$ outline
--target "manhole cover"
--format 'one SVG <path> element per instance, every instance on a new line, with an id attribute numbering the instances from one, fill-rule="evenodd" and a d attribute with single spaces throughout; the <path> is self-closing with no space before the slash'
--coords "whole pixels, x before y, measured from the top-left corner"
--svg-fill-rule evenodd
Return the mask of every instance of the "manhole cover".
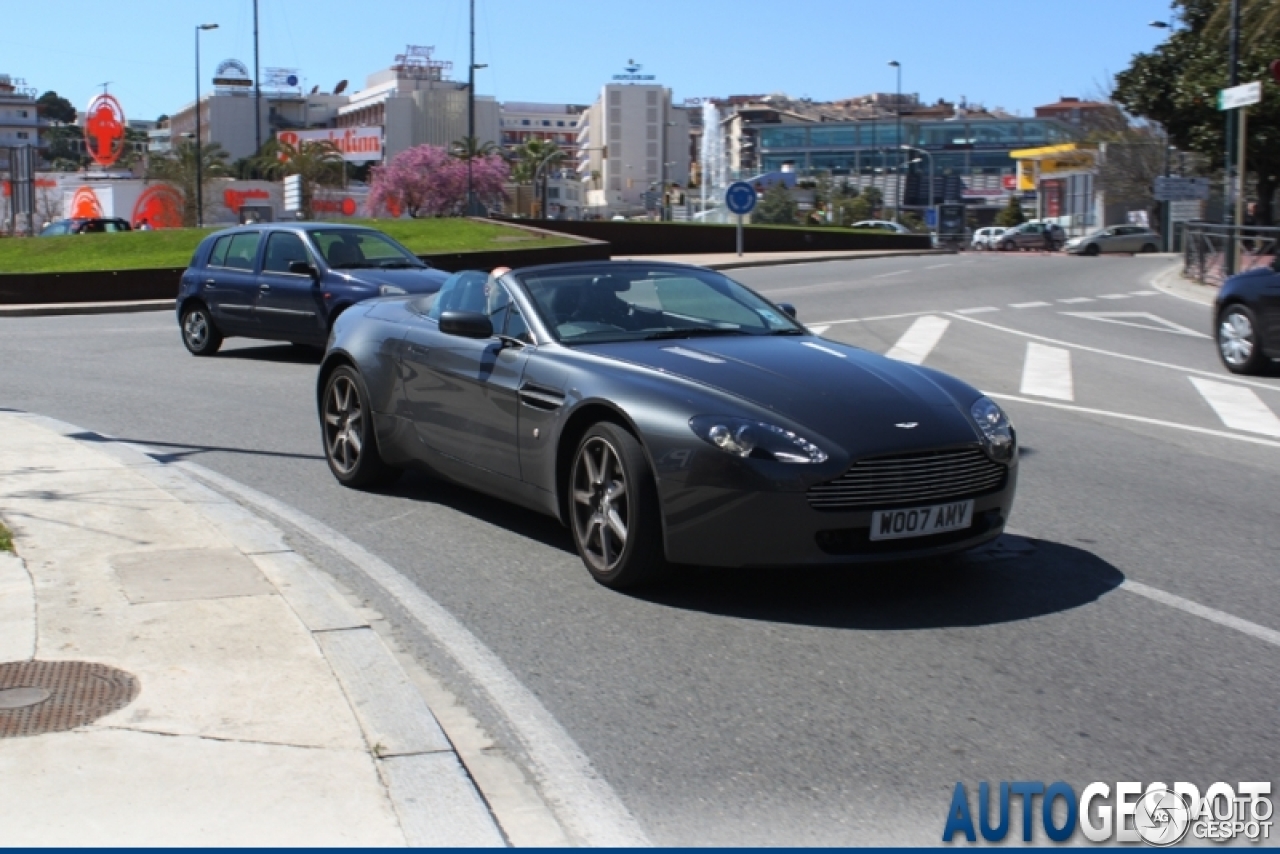
<path id="1" fill-rule="evenodd" d="M 0 664 L 0 738 L 21 737 L 68 730 L 88 723 L 124 707 L 135 699 L 139 691 L 138 679 L 125 672 L 99 663 L 25 661 Z"/>

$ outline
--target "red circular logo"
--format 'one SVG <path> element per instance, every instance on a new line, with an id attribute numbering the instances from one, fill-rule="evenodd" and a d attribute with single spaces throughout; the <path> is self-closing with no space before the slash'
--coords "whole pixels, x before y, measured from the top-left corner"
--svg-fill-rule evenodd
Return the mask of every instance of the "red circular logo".
<path id="1" fill-rule="evenodd" d="M 144 218 L 153 229 L 166 228 L 179 228 L 183 226 L 182 218 L 183 196 L 176 188 L 166 184 L 157 184 L 149 187 L 140 195 L 133 209 L 133 224 L 135 229 Z"/>
<path id="2" fill-rule="evenodd" d="M 357 210 L 357 206 L 353 198 L 347 197 L 342 199 L 341 206 L 341 211 L 344 216 L 354 216 Z"/>
<path id="3" fill-rule="evenodd" d="M 104 93 L 95 97 L 90 103 L 86 111 L 85 126 L 85 138 L 87 151 L 94 161 L 103 166 L 112 166 L 124 151 L 126 119 L 120 104 L 113 96 Z"/>
<path id="4" fill-rule="evenodd" d="M 94 190 L 88 187 L 80 187 L 76 191 L 72 199 L 68 216 L 75 219 L 103 218 L 103 212 L 101 206 Z"/>

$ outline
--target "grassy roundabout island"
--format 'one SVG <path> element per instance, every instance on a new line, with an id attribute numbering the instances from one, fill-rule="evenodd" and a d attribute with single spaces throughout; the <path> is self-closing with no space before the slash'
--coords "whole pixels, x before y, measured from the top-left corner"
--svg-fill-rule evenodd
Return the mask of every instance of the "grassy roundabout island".
<path id="1" fill-rule="evenodd" d="M 0 275 L 12 273 L 52 273 L 160 269 L 185 267 L 200 240 L 218 228 L 201 229 L 175 229 L 108 234 L 91 234 L 29 239 L 21 238 L 0 240 Z M 455 218 L 344 221 L 380 229 L 393 237 L 415 253 L 422 255 L 458 252 L 537 248 L 572 245 L 579 242 L 571 238 L 547 235 L 502 224 Z"/>

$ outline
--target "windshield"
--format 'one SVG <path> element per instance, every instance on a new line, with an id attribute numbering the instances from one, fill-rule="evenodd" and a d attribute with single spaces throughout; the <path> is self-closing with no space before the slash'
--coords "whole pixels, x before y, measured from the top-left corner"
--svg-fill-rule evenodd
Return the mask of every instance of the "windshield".
<path id="1" fill-rule="evenodd" d="M 386 235 L 371 229 L 322 229 L 311 230 L 309 234 L 330 268 L 338 269 L 369 268 L 428 267 L 408 250 Z"/>
<path id="2" fill-rule="evenodd" d="M 803 328 L 779 309 L 737 283 L 714 271 L 693 268 L 653 269 L 638 264 L 603 267 L 585 267 L 516 275 L 529 293 L 543 319 L 559 341 L 568 344 L 729 335 L 805 335 Z"/>

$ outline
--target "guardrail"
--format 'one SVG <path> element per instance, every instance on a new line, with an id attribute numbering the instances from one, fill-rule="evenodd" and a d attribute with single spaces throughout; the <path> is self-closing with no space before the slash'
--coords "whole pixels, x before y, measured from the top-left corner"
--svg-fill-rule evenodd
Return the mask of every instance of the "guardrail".
<path id="1" fill-rule="evenodd" d="M 1199 222 L 1188 222 L 1183 229 L 1184 276 L 1204 284 L 1221 285 L 1224 279 L 1228 253 L 1235 253 L 1234 271 L 1239 272 L 1270 265 L 1274 262 L 1280 242 L 1280 228 L 1274 227 L 1218 224 Z"/>

